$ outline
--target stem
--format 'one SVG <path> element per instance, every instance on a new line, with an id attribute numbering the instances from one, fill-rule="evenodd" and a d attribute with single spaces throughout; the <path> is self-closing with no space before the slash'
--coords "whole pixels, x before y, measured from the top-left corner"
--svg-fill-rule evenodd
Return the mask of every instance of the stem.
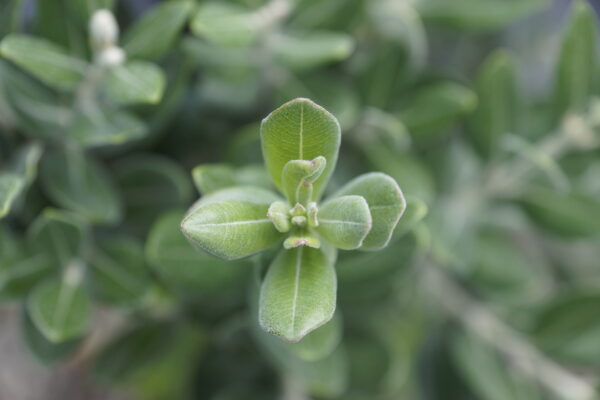
<path id="1" fill-rule="evenodd" d="M 462 323 L 464 327 L 478 336 L 501 353 L 522 373 L 536 380 L 550 392 L 562 399 L 569 400 L 591 400 L 596 399 L 596 393 L 592 384 L 583 378 L 572 373 L 548 358 L 528 341 L 526 337 L 509 326 L 493 314 L 483 305 L 472 298 L 450 279 L 448 275 L 435 266 L 435 262 L 430 259 L 422 263 L 426 283 L 430 288 L 429 292 L 439 297 L 439 302 L 445 309 Z"/>

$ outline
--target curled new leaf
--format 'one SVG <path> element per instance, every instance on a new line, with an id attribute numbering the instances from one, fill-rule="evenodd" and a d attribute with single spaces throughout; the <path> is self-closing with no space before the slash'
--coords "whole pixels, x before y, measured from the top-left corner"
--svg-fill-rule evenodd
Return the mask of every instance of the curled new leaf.
<path id="1" fill-rule="evenodd" d="M 259 322 L 263 329 L 279 336 L 290 342 L 296 342 L 331 319 L 335 311 L 337 283 L 336 275 L 333 265 L 329 263 L 324 253 L 320 250 L 303 246 L 288 250 L 282 250 L 270 266 L 261 288 L 259 306 Z"/>
<path id="2" fill-rule="evenodd" d="M 181 223 L 181 230 L 190 241 L 202 249 L 218 257 L 231 260 L 240 258 L 253 254 L 274 244 L 281 239 L 281 235 L 267 216 L 269 205 L 279 199 L 269 191 L 251 187 L 235 187 L 216 192 L 202 199 L 192 207 Z"/>
<path id="3" fill-rule="evenodd" d="M 359 248 L 363 243 L 372 226 L 372 219 L 367 201 L 363 197 L 354 195 L 336 198 L 325 203 L 320 209 L 318 215 L 319 226 L 318 231 L 329 243 L 341 249 L 347 250 Z"/>
<path id="4" fill-rule="evenodd" d="M 326 159 L 320 156 L 311 161 L 303 160 L 292 160 L 287 162 L 283 168 L 282 177 L 282 182 L 286 196 L 291 204 L 301 203 L 306 204 L 312 200 L 313 190 L 313 184 L 320 176 L 326 166 Z"/>
<path id="5" fill-rule="evenodd" d="M 318 200 L 336 164 L 341 137 L 340 127 L 336 118 L 324 109 L 308 99 L 301 98 L 290 101 L 273 112 L 262 121 L 261 128 L 261 134 L 263 154 L 266 166 L 276 187 L 283 192 L 282 171 L 287 162 L 291 160 L 312 160 L 322 155 L 328 162 L 320 176 L 313 184 L 313 199 Z"/>
<path id="6" fill-rule="evenodd" d="M 395 180 L 383 173 L 369 173 L 359 176 L 350 182 L 337 192 L 336 196 L 355 195 L 362 196 L 366 200 L 372 219 L 372 228 L 364 240 L 361 248 L 367 250 L 376 250 L 385 247 L 389 241 L 396 226 L 406 207 L 406 203 L 401 190 Z"/>

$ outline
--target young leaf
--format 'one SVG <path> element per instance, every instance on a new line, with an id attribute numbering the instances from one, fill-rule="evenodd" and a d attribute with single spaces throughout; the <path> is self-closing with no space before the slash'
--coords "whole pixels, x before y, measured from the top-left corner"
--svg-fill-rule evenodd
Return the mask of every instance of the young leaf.
<path id="1" fill-rule="evenodd" d="M 313 199 L 318 200 L 336 164 L 341 137 L 340 127 L 336 118 L 324 109 L 308 99 L 299 98 L 286 103 L 266 117 L 261 123 L 261 135 L 263 155 L 267 169 L 276 187 L 283 192 L 282 172 L 286 163 L 291 160 L 312 160 L 320 156 L 326 158 L 327 164 L 319 178 L 313 183 Z"/>
<path id="2" fill-rule="evenodd" d="M 155 60 L 165 55 L 170 49 L 177 36 L 182 29 L 194 7 L 194 3 L 190 1 L 174 1 L 159 4 L 142 16 L 126 33 L 123 38 L 123 47 L 129 58 L 141 58 L 151 60 Z"/>
<path id="3" fill-rule="evenodd" d="M 236 262 L 222 260 L 215 257 L 190 245 L 179 229 L 180 222 L 184 214 L 182 211 L 172 211 L 161 216 L 153 226 L 147 239 L 145 251 L 147 261 L 165 283 L 182 291 L 194 295 L 217 292 L 237 285 L 249 270 L 246 265 Z"/>
<path id="4" fill-rule="evenodd" d="M 351 181 L 338 191 L 333 197 L 353 195 L 362 196 L 367 202 L 372 220 L 372 227 L 362 244 L 361 249 L 370 250 L 377 250 L 385 247 L 388 243 L 396 226 L 406 207 L 406 202 L 400 188 L 394 179 L 383 173 L 369 173 L 360 176 Z M 322 210 L 320 210 L 319 217 L 319 223 L 325 217 Z"/>
<path id="5" fill-rule="evenodd" d="M 69 56 L 66 50 L 55 44 L 46 40 L 20 34 L 11 34 L 4 38 L 0 44 L 0 54 L 29 72 L 48 85 L 58 89 L 72 89 L 80 82 L 88 64 L 82 60 Z"/>
<path id="6" fill-rule="evenodd" d="M 323 252 L 317 249 L 302 246 L 289 250 L 282 250 L 270 266 L 261 287 L 259 305 L 259 320 L 262 328 L 291 342 L 297 342 L 309 333 L 324 324 L 331 319 L 335 310 L 337 283 L 334 267 L 327 260 Z"/>
<path id="7" fill-rule="evenodd" d="M 319 178 L 326 166 L 326 159 L 320 156 L 311 161 L 301 160 L 292 160 L 287 162 L 283 168 L 282 177 L 282 182 L 286 196 L 290 204 L 300 203 L 305 205 L 312 201 L 313 187 L 313 183 Z"/>
<path id="8" fill-rule="evenodd" d="M 360 248 L 371 229 L 373 221 L 369 210 L 369 206 L 364 197 L 357 195 L 349 195 L 335 198 L 324 203 L 320 208 L 318 214 L 318 225 L 317 229 L 321 236 L 331 244 L 341 249 L 348 250 Z"/>
<path id="9" fill-rule="evenodd" d="M 181 223 L 181 229 L 190 242 L 213 255 L 230 260 L 241 258 L 253 254 L 274 244 L 282 238 L 281 234 L 267 217 L 268 208 L 271 203 L 278 200 L 277 196 L 268 191 L 256 188 L 246 187 L 236 187 L 219 191 L 203 198 L 192 207 Z"/>
<path id="10" fill-rule="evenodd" d="M 48 340 L 53 343 L 59 343 L 74 339 L 83 335 L 87 327 L 90 310 L 89 299 L 81 287 L 81 277 L 75 275 L 83 273 L 79 271 L 72 274 L 73 270 L 66 269 L 65 277 L 61 280 L 46 281 L 34 289 L 27 302 L 28 311 L 35 325 Z"/>
<path id="11" fill-rule="evenodd" d="M 106 84 L 106 89 L 109 96 L 114 102 L 121 104 L 143 103 L 156 104 L 161 100 L 165 86 L 165 76 L 161 69 L 153 63 L 140 61 L 133 61 L 121 66 L 117 66 L 111 69 L 108 74 Z"/>
<path id="12" fill-rule="evenodd" d="M 499 149 L 499 140 L 502 135 L 509 133 L 516 133 L 518 116 L 520 112 L 515 63 L 510 52 L 498 50 L 487 58 L 480 70 L 476 83 L 476 91 L 479 101 L 475 110 L 470 119 L 471 135 L 477 148 L 482 155 L 489 158 Z"/>
<path id="13" fill-rule="evenodd" d="M 571 109 L 580 110 L 585 106 L 589 97 L 593 92 L 598 63 L 597 56 L 597 25 L 595 12 L 587 1 L 579 0 L 572 3 L 571 17 L 562 44 L 556 74 L 555 103 L 557 116 Z"/>
<path id="14" fill-rule="evenodd" d="M 80 150 L 70 149 L 66 151 L 56 151 L 47 153 L 42 162 L 41 177 L 43 186 L 49 197 L 59 205 L 76 212 L 93 222 L 110 224 L 118 221 L 121 217 L 122 205 L 115 188 L 106 171 L 89 156 L 82 154 Z"/>

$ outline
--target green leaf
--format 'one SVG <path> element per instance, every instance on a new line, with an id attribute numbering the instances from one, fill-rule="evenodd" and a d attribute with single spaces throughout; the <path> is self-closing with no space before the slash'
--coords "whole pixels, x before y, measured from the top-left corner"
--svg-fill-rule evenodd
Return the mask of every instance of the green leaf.
<path id="1" fill-rule="evenodd" d="M 146 13 L 139 19 L 135 23 L 126 33 L 123 38 L 123 47 L 129 58 L 139 58 L 151 60 L 155 60 L 164 56 L 170 49 L 187 21 L 189 16 L 194 8 L 194 3 L 190 1 L 173 1 L 159 4 Z"/>
<path id="2" fill-rule="evenodd" d="M 115 66 L 109 70 L 106 83 L 106 89 L 109 97 L 115 102 L 119 104 L 127 104 L 142 103 L 155 104 L 159 103 L 162 98 L 165 87 L 165 77 L 163 72 L 158 66 L 153 63 L 141 61 L 132 61 L 120 66 Z"/>
<path id="3" fill-rule="evenodd" d="M 288 345 L 293 352 L 301 359 L 307 361 L 317 361 L 329 356 L 337 347 L 340 343 L 342 338 L 342 332 L 343 328 L 341 319 L 336 313 L 331 320 L 319 328 L 306 335 L 303 339 L 296 343 L 289 343 Z"/>
<path id="4" fill-rule="evenodd" d="M 117 184 L 125 205 L 125 211 L 130 227 L 141 233 L 146 234 L 154 220 L 161 214 L 174 208 L 182 208 L 188 205 L 193 195 L 193 189 L 188 175 L 184 169 L 172 159 L 162 156 L 151 154 L 138 153 L 129 155 L 113 164 L 113 169 Z"/>
<path id="5" fill-rule="evenodd" d="M 259 306 L 259 321 L 262 328 L 266 331 L 281 337 L 290 342 L 297 342 L 309 333 L 329 321 L 333 316 L 336 305 L 337 280 L 333 265 L 328 262 L 323 252 L 309 247 L 303 246 L 289 250 L 282 250 L 270 266 L 261 287 Z"/>
<path id="6" fill-rule="evenodd" d="M 341 249 L 348 250 L 359 248 L 369 233 L 372 227 L 373 221 L 368 204 L 364 197 L 357 195 L 349 195 L 335 198 L 328 201 L 319 207 L 318 218 L 318 225 L 317 230 L 322 237 L 331 244 Z"/>
<path id="7" fill-rule="evenodd" d="M 459 84 L 448 81 L 442 81 L 428 85 L 423 88 L 418 90 L 411 99 L 407 106 L 404 107 L 400 115 L 402 120 L 415 139 L 420 139 L 418 136 L 429 135 L 443 131 L 454 124 L 461 117 L 475 108 L 477 103 L 477 97 L 471 90 Z"/>
<path id="8" fill-rule="evenodd" d="M 43 335 L 52 343 L 59 343 L 78 338 L 84 334 L 88 324 L 90 309 L 89 299 L 81 286 L 81 271 L 67 269 L 63 279 L 47 281 L 36 287 L 28 299 L 27 306 L 33 322 Z"/>
<path id="9" fill-rule="evenodd" d="M 324 109 L 308 99 L 299 98 L 286 103 L 272 113 L 261 122 L 261 135 L 263 155 L 267 169 L 276 187 L 283 192 L 282 171 L 287 162 L 293 160 L 312 160 L 319 156 L 325 157 L 327 164 L 319 179 L 313 184 L 313 199 L 318 200 L 336 164 L 341 137 L 340 127 L 336 118 Z"/>
<path id="10" fill-rule="evenodd" d="M 580 237 L 591 236 L 600 234 L 600 219 L 594 218 L 600 208 L 600 201 L 595 197 L 585 193 L 575 191 L 567 193 L 560 193 L 544 187 L 532 187 L 521 197 L 520 201 L 528 215 L 537 223 L 548 230 L 562 235 Z"/>
<path id="11" fill-rule="evenodd" d="M 20 192 L 23 185 L 23 179 L 16 174 L 8 173 L 4 173 L 0 175 L 0 218 L 6 216 L 9 212 L 12 204 Z"/>
<path id="12" fill-rule="evenodd" d="M 595 12 L 587 1 L 579 0 L 573 2 L 570 20 L 564 35 L 556 71 L 555 103 L 557 118 L 566 111 L 573 110 L 582 111 L 594 89 L 594 84 L 598 67 L 597 52 L 597 25 Z"/>
<path id="13" fill-rule="evenodd" d="M 130 304 L 139 300 L 145 293 L 149 285 L 149 276 L 146 268 L 143 247 L 137 240 L 131 237 L 122 235 L 116 235 L 99 240 L 96 246 L 90 251 L 89 264 L 93 271 L 93 284 L 94 294 L 104 301 L 116 304 Z"/>
<path id="14" fill-rule="evenodd" d="M 31 225 L 27 235 L 28 249 L 34 254 L 42 254 L 45 262 L 55 270 L 66 267 L 72 260 L 77 258 L 82 254 L 87 233 L 83 224 L 71 215 L 54 209 L 45 209 L 42 213 Z"/>
<path id="15" fill-rule="evenodd" d="M 226 164 L 203 164 L 195 167 L 192 171 L 192 176 L 197 190 L 203 195 L 207 195 L 218 190 L 234 186 L 255 186 L 270 189 L 272 186 L 266 171 L 262 165 L 248 165 L 240 168 L 236 168 Z"/>
<path id="16" fill-rule="evenodd" d="M 326 159 L 320 156 L 311 161 L 303 160 L 292 160 L 287 162 L 283 168 L 282 177 L 282 184 L 287 198 L 290 204 L 294 204 L 298 203 L 306 205 L 313 200 L 313 183 L 319 178 L 326 166 Z"/>
<path id="17" fill-rule="evenodd" d="M 58 343 L 54 343 L 48 340 L 36 327 L 28 313 L 24 311 L 22 318 L 22 330 L 25 343 L 34 356 L 44 364 L 50 364 L 63 359 L 74 352 L 81 343 L 81 339 L 74 339 Z"/>
<path id="18" fill-rule="evenodd" d="M 388 243 L 397 224 L 404 212 L 406 207 L 406 202 L 400 188 L 394 179 L 385 174 L 376 172 L 362 175 L 354 179 L 343 187 L 332 197 L 353 195 L 362 196 L 367 202 L 372 220 L 372 226 L 362 244 L 361 249 L 368 250 L 377 250 L 385 247 Z M 319 217 L 320 223 L 323 215 L 320 211 Z"/>
<path id="19" fill-rule="evenodd" d="M 233 286 L 237 286 L 246 275 L 249 270 L 246 265 L 234 262 L 222 260 L 191 246 L 179 229 L 184 213 L 179 211 L 171 211 L 161 216 L 156 222 L 150 231 L 145 248 L 146 259 L 164 282 L 186 293 L 195 294 L 213 293 Z"/>
<path id="20" fill-rule="evenodd" d="M 250 45 L 257 39 L 258 35 L 262 28 L 262 19 L 255 13 L 239 5 L 221 2 L 213 1 L 202 3 L 199 7 L 191 22 L 191 30 L 196 35 L 204 38 L 208 41 L 221 46 L 230 46 L 241 47 Z"/>
<path id="21" fill-rule="evenodd" d="M 600 295 L 592 291 L 570 291 L 557 297 L 545 305 L 537 316 L 531 333 L 539 347 L 551 355 L 567 362 L 584 365 L 597 365 L 597 361 L 600 356 L 600 319 L 596 311 L 600 305 Z"/>
<path id="22" fill-rule="evenodd" d="M 37 165 L 41 156 L 42 150 L 38 144 L 31 144 L 20 149 L 12 159 L 10 164 L 5 172 L 0 172 L 0 219 L 7 215 L 10 211 L 12 204 L 19 195 L 35 178 L 37 174 Z"/>
<path id="23" fill-rule="evenodd" d="M 548 4 L 549 0 L 457 0 L 450 2 L 443 0 L 426 0 L 415 3 L 417 10 L 426 21 L 449 26 L 457 29 L 479 31 L 495 30 L 536 12 Z"/>
<path id="24" fill-rule="evenodd" d="M 262 189 L 250 187 L 234 187 L 216 192 L 199 200 L 189 211 L 182 221 L 181 226 L 182 231 L 193 244 L 210 253 L 219 257 L 230 260 L 241 258 L 263 250 L 279 241 L 282 237 L 267 216 L 269 204 L 280 199 L 272 193 Z"/>
<path id="25" fill-rule="evenodd" d="M 121 200 L 107 172 L 88 155 L 83 155 L 80 150 L 70 149 L 69 150 L 48 152 L 42 160 L 41 179 L 44 190 L 51 199 L 59 205 L 80 214 L 91 222 L 110 224 L 117 222 L 121 218 L 122 210 Z"/>
<path id="26" fill-rule="evenodd" d="M 274 39 L 273 55 L 276 60 L 287 67 L 296 70 L 302 70 L 315 68 L 324 64 L 341 61 L 347 59 L 351 54 L 354 49 L 354 43 L 351 36 L 342 33 L 334 32 L 312 32 L 309 34 L 279 34 Z"/>
<path id="27" fill-rule="evenodd" d="M 0 54 L 6 58 L 12 61 L 48 85 L 58 89 L 72 89 L 80 82 L 87 67 L 87 63 L 82 60 L 69 56 L 66 50 L 46 40 L 20 34 L 11 34 L 4 38 L 0 44 Z"/>
<path id="28" fill-rule="evenodd" d="M 134 115 L 130 113 L 110 108 L 104 109 L 96 109 L 88 113 L 82 113 L 76 116 L 67 134 L 82 146 L 90 148 L 104 146 L 114 146 L 121 145 L 128 142 L 138 140 L 146 136 L 148 130 L 144 122 Z"/>
<path id="29" fill-rule="evenodd" d="M 475 110 L 470 119 L 471 136 L 477 148 L 482 155 L 489 158 L 497 152 L 500 146 L 499 138 L 503 135 L 509 133 L 517 133 L 517 125 L 520 108 L 520 101 L 517 87 L 515 62 L 511 53 L 503 50 L 498 50 L 486 59 L 479 72 L 476 83 L 476 91 L 479 101 Z"/>

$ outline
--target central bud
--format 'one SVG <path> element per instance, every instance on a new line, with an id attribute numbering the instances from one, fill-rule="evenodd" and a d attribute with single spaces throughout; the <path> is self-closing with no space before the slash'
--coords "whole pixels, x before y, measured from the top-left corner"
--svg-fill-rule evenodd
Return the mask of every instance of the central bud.
<path id="1" fill-rule="evenodd" d="M 306 207 L 299 203 L 290 209 L 286 203 L 279 201 L 275 201 L 269 208 L 267 216 L 273 223 L 276 229 L 281 232 L 290 232 L 290 236 L 284 241 L 284 248 L 291 248 L 304 245 L 317 248 L 320 247 L 320 241 L 312 229 L 318 226 L 318 208 L 315 202 L 310 202 Z"/>

